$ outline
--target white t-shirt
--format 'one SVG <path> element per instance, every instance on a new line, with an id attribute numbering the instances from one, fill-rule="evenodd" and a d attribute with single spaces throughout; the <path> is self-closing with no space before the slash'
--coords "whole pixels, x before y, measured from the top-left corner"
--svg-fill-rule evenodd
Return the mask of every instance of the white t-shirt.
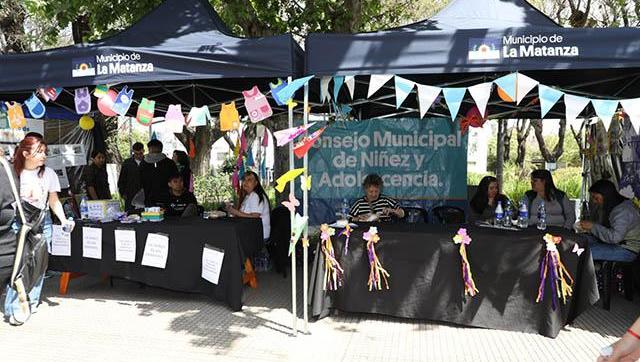
<path id="1" fill-rule="evenodd" d="M 50 192 L 60 192 L 61 189 L 58 177 L 54 170 L 46 166 L 42 176 L 38 176 L 39 169 L 31 170 L 24 169 L 20 175 L 20 192 L 21 198 L 30 204 L 44 210 L 47 199 Z"/>
<path id="2" fill-rule="evenodd" d="M 270 213 L 268 200 L 266 199 L 260 202 L 260 198 L 255 192 L 251 192 L 243 201 L 240 210 L 245 213 L 260 213 L 263 226 L 263 239 L 265 240 L 270 237 Z"/>

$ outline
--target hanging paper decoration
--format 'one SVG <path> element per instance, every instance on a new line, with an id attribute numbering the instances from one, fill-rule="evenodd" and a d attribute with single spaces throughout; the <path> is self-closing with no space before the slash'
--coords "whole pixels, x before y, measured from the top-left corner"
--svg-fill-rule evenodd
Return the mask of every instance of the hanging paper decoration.
<path id="1" fill-rule="evenodd" d="M 248 113 L 250 119 L 252 123 L 256 123 L 261 121 L 269 117 L 273 114 L 271 107 L 268 102 L 266 98 L 260 91 L 256 85 L 252 89 L 242 92 L 244 99 L 244 104 Z"/>
<path id="2" fill-rule="evenodd" d="M 7 111 L 7 115 L 9 122 L 10 128 L 15 129 L 22 128 L 26 126 L 26 120 L 21 104 L 14 102 L 6 102 Z"/>
<path id="3" fill-rule="evenodd" d="M 314 122 L 308 124 L 290 128 L 274 132 L 272 133 L 276 139 L 276 145 L 281 146 L 285 145 L 294 140 L 295 138 L 304 133 L 311 127 L 316 123 Z"/>
<path id="4" fill-rule="evenodd" d="M 292 215 L 296 212 L 296 207 L 300 206 L 300 202 L 295 197 L 294 193 L 290 193 L 289 196 L 289 200 L 287 201 L 282 201 L 282 205 L 283 205 L 289 210 Z"/>
<path id="5" fill-rule="evenodd" d="M 196 154 L 196 149 L 195 144 L 193 140 L 194 139 L 190 137 L 189 140 L 189 150 L 188 154 L 189 158 L 193 160 L 195 158 Z"/>
<path id="6" fill-rule="evenodd" d="M 237 166 L 239 178 L 241 181 L 244 177 L 246 169 L 244 163 L 244 158 L 241 153 L 241 155 L 238 156 L 237 163 L 236 168 Z"/>
<path id="7" fill-rule="evenodd" d="M 474 282 L 470 264 L 468 260 L 466 251 L 466 247 L 473 240 L 468 236 L 466 228 L 460 228 L 457 233 L 453 238 L 454 243 L 460 245 L 459 252 L 461 257 L 462 273 L 464 285 L 465 295 L 475 296 L 478 292 Z"/>
<path id="8" fill-rule="evenodd" d="M 463 100 L 467 88 L 443 88 L 443 92 L 445 100 L 448 106 L 450 113 L 452 122 L 455 122 L 455 117 L 456 119 L 461 104 Z"/>
<path id="9" fill-rule="evenodd" d="M 290 256 L 293 252 L 295 250 L 295 246 L 300 237 L 304 231 L 307 227 L 308 223 L 308 216 L 302 216 L 296 212 L 292 225 L 290 242 L 288 255 Z"/>
<path id="10" fill-rule="evenodd" d="M 329 76 L 325 76 L 321 78 L 320 85 L 320 90 L 321 100 L 322 104 L 324 104 L 326 100 L 330 100 L 329 88 L 329 84 L 332 78 Z"/>
<path id="11" fill-rule="evenodd" d="M 565 94 L 564 98 L 564 102 L 566 111 L 565 115 L 567 123 L 573 122 L 584 109 L 590 101 L 588 98 L 569 94 Z"/>
<path id="12" fill-rule="evenodd" d="M 244 130 L 240 132 L 240 150 L 241 154 L 245 154 L 248 148 L 248 144 L 246 138 L 246 134 L 245 136 L 246 127 Z"/>
<path id="13" fill-rule="evenodd" d="M 41 101 L 38 98 L 35 93 L 31 93 L 33 94 L 26 100 L 25 99 L 25 104 L 32 118 L 34 118 L 38 119 L 43 117 L 46 111 L 45 107 Z"/>
<path id="14" fill-rule="evenodd" d="M 269 135 L 268 131 L 266 127 L 264 127 L 263 135 L 262 140 L 262 141 L 261 145 L 264 147 L 268 147 L 269 143 Z"/>
<path id="15" fill-rule="evenodd" d="M 350 238 L 352 230 L 351 225 L 348 223 L 347 223 L 343 230 L 339 235 L 340 236 L 345 236 L 344 253 L 344 255 L 347 255 L 348 251 Z"/>
<path id="16" fill-rule="evenodd" d="M 0 103 L 0 129 L 6 129 L 10 128 L 10 126 L 8 116 L 4 104 Z"/>
<path id="17" fill-rule="evenodd" d="M 482 127 L 485 121 L 486 117 L 481 114 L 477 106 L 474 106 L 468 110 L 464 118 L 462 118 L 460 122 L 460 127 L 461 133 L 463 136 L 467 132 L 469 127 Z"/>
<path id="18" fill-rule="evenodd" d="M 78 88 L 74 90 L 74 101 L 76 113 L 81 114 L 86 114 L 90 112 L 91 108 L 91 98 L 90 93 L 88 87 L 81 87 L 83 88 Z"/>
<path id="19" fill-rule="evenodd" d="M 500 98 L 508 102 L 513 102 L 516 98 L 516 85 L 517 73 L 512 73 L 507 75 L 506 75 L 495 80 L 494 79 L 494 83 L 500 88 L 498 90 Z M 500 94 L 501 90 L 503 93 L 502 95 Z"/>
<path id="20" fill-rule="evenodd" d="M 635 98 L 633 99 L 626 99 L 620 101 L 621 105 L 625 112 L 629 117 L 631 123 L 636 132 L 636 133 L 640 133 L 640 98 Z"/>
<path id="21" fill-rule="evenodd" d="M 252 168 L 256 165 L 255 164 L 252 147 L 251 149 L 251 146 L 247 151 L 247 155 L 246 166 L 250 168 Z"/>
<path id="22" fill-rule="evenodd" d="M 95 124 L 94 119 L 87 115 L 83 115 L 79 120 L 79 126 L 82 130 L 87 131 L 88 131 L 94 128 Z"/>
<path id="23" fill-rule="evenodd" d="M 366 245 L 367 249 L 370 271 L 368 282 L 369 292 L 374 288 L 377 290 L 383 290 L 383 282 L 386 289 L 389 289 L 388 281 L 387 279 L 390 275 L 383 267 L 376 253 L 375 245 L 380 239 L 378 235 L 377 227 L 371 227 L 368 231 L 363 234 L 363 239 L 367 241 Z"/>
<path id="24" fill-rule="evenodd" d="M 561 237 L 556 237 L 550 234 L 545 234 L 544 238 L 546 251 L 540 265 L 540 282 L 536 302 L 537 303 L 544 300 L 545 288 L 545 283 L 548 279 L 551 292 L 552 300 L 552 308 L 555 312 L 558 304 L 558 299 L 562 299 L 563 304 L 566 304 L 566 299 L 572 295 L 573 279 L 562 262 L 557 246 L 561 241 Z"/>
<path id="25" fill-rule="evenodd" d="M 301 178 L 301 189 L 304 191 L 309 191 L 311 190 L 312 180 L 312 175 L 307 175 L 309 176 L 302 175 Z"/>
<path id="26" fill-rule="evenodd" d="M 355 77 L 353 76 L 345 76 L 344 82 L 349 92 L 351 99 L 353 99 L 354 92 L 355 88 Z"/>
<path id="27" fill-rule="evenodd" d="M 208 121 L 212 118 L 207 105 L 200 107 L 192 107 L 185 121 L 186 125 L 191 127 L 206 126 Z M 235 110 L 235 105 L 234 108 Z M 237 109 L 236 112 L 237 114 Z"/>
<path id="28" fill-rule="evenodd" d="M 326 224 L 322 224 L 320 227 L 321 235 L 321 249 L 323 253 L 325 270 L 324 277 L 323 290 L 336 290 L 343 285 L 343 277 L 344 271 L 335 257 L 334 249 L 330 238 L 335 234 L 335 230 Z"/>
<path id="29" fill-rule="evenodd" d="M 96 86 L 93 93 L 96 98 L 100 98 L 104 97 L 107 93 L 109 89 L 109 86 L 107 85 L 96 85 Z"/>
<path id="30" fill-rule="evenodd" d="M 528 93 L 539 84 L 539 82 L 521 73 L 517 73 L 516 84 L 516 104 L 519 105 L 521 101 L 525 98 Z"/>
<path id="31" fill-rule="evenodd" d="M 487 104 L 491 95 L 493 84 L 489 82 L 485 83 L 482 83 L 474 86 L 468 87 L 469 92 L 476 104 L 478 110 L 481 115 L 485 114 Z"/>
<path id="32" fill-rule="evenodd" d="M 369 98 L 385 85 L 389 80 L 394 77 L 393 75 L 389 75 L 385 74 L 381 75 L 377 75 L 373 74 L 370 78 L 368 91 L 367 98 Z"/>
<path id="33" fill-rule="evenodd" d="M 433 87 L 431 86 L 418 84 L 417 86 L 418 104 L 419 102 L 420 117 L 423 118 L 429 109 L 440 94 L 442 89 L 438 87 Z"/>
<path id="34" fill-rule="evenodd" d="M 114 102 L 119 94 L 113 90 L 109 89 L 106 95 L 98 99 L 97 104 L 99 111 L 104 115 L 108 117 L 116 116 L 118 114 L 112 110 Z"/>
<path id="35" fill-rule="evenodd" d="M 346 104 L 335 104 L 334 102 L 334 107 L 336 111 L 336 120 L 348 121 L 349 119 L 349 113 L 351 112 L 352 108 L 352 107 Z"/>
<path id="36" fill-rule="evenodd" d="M 272 95 L 279 92 L 287 85 L 286 81 L 282 80 L 283 79 L 278 78 L 276 83 L 269 83 L 270 89 L 270 91 Z M 273 97 L 277 105 L 283 106 L 287 103 L 281 102 L 278 98 L 274 97 Z"/>
<path id="37" fill-rule="evenodd" d="M 173 133 L 182 133 L 183 127 L 185 124 L 185 118 L 182 112 L 180 104 L 175 104 L 173 105 L 169 105 L 167 111 L 165 115 L 165 126 L 167 130 Z"/>
<path id="38" fill-rule="evenodd" d="M 618 107 L 618 100 L 598 100 L 592 99 L 591 101 L 595 111 L 597 115 L 602 121 L 604 125 L 606 130 L 608 131 L 612 118 Z"/>
<path id="39" fill-rule="evenodd" d="M 287 84 L 287 85 L 277 92 L 272 94 L 280 103 L 287 104 L 287 101 L 292 98 L 296 91 L 309 81 L 314 76 L 308 76 L 302 78 L 296 79 Z"/>
<path id="40" fill-rule="evenodd" d="M 142 98 L 142 99 L 138 107 L 136 118 L 138 122 L 142 125 L 147 126 L 152 123 L 155 107 L 155 101 L 146 98 Z"/>
<path id="41" fill-rule="evenodd" d="M 400 107 L 404 101 L 412 91 L 415 84 L 414 82 L 397 76 L 394 77 L 396 97 L 396 110 Z"/>
<path id="42" fill-rule="evenodd" d="M 281 193 L 285 190 L 284 189 L 289 182 L 293 180 L 304 172 L 305 168 L 299 168 L 297 169 L 293 169 L 288 171 L 277 179 L 276 182 L 276 190 Z"/>
<path id="43" fill-rule="evenodd" d="M 62 92 L 64 88 L 56 87 L 47 87 L 45 88 L 40 88 L 39 87 L 38 92 L 45 101 L 55 101 Z"/>
<path id="44" fill-rule="evenodd" d="M 314 132 L 310 135 L 305 137 L 299 142 L 295 144 L 294 148 L 294 152 L 295 156 L 299 159 L 303 158 L 309 150 L 318 139 L 324 131 L 326 127 L 322 127 Z"/>
<path id="45" fill-rule="evenodd" d="M 113 111 L 122 116 L 125 116 L 129 109 L 133 101 L 134 90 L 129 90 L 126 84 L 120 91 L 117 96 L 112 107 Z"/>
<path id="46" fill-rule="evenodd" d="M 219 118 L 221 131 L 229 131 L 238 129 L 240 125 L 240 121 L 239 114 L 235 106 L 235 102 L 228 103 L 222 104 L 220 113 Z"/>
<path id="47" fill-rule="evenodd" d="M 339 91 L 344 83 L 344 76 L 336 76 L 334 77 L 333 78 L 333 98 L 336 103 L 338 100 Z"/>
<path id="48" fill-rule="evenodd" d="M 541 84 L 538 85 L 540 103 L 541 113 L 541 118 L 544 118 L 549 111 L 557 102 L 563 95 L 564 93 L 553 88 Z"/>

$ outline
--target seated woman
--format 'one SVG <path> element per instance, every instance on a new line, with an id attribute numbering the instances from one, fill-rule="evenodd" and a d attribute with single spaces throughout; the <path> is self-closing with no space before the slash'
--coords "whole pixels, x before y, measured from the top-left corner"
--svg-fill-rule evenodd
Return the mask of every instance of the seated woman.
<path id="1" fill-rule="evenodd" d="M 572 229 L 575 222 L 575 211 L 573 206 L 565 193 L 556 188 L 550 172 L 547 170 L 534 170 L 531 174 L 531 187 L 533 188 L 525 193 L 526 201 L 528 202 L 529 218 L 529 225 L 536 225 L 538 221 L 538 210 L 541 204 L 544 202 L 547 226 L 560 226 L 568 229 Z"/>
<path id="2" fill-rule="evenodd" d="M 179 172 L 169 177 L 168 185 L 169 187 L 169 194 L 167 202 L 164 206 L 165 210 L 165 215 L 170 216 L 180 216 L 184 217 L 191 216 L 195 216 L 198 214 L 197 201 L 193 193 L 189 191 L 184 187 L 183 178 Z"/>
<path id="3" fill-rule="evenodd" d="M 470 202 L 470 211 L 471 211 L 469 220 L 470 222 L 478 220 L 481 221 L 490 220 L 495 217 L 495 212 L 498 202 L 502 202 L 502 208 L 506 207 L 507 197 L 499 192 L 499 186 L 496 178 L 492 176 L 484 176 L 480 182 L 477 190 Z"/>
<path id="4" fill-rule="evenodd" d="M 98 150 L 92 150 L 91 157 L 92 162 L 84 168 L 82 180 L 85 182 L 87 196 L 89 200 L 98 200 L 111 199 L 111 195 L 108 181 L 108 177 L 105 165 L 106 159 L 104 151 Z"/>
<path id="5" fill-rule="evenodd" d="M 258 175 L 252 171 L 246 171 L 242 180 L 242 184 L 239 196 L 239 209 L 235 208 L 231 205 L 227 205 L 226 209 L 229 214 L 237 217 L 252 218 L 261 218 L 263 227 L 263 239 L 266 241 L 270 236 L 270 203 L 267 195 L 260 183 Z"/>
<path id="6" fill-rule="evenodd" d="M 349 219 L 353 221 L 390 221 L 392 216 L 399 218 L 404 218 L 404 210 L 400 208 L 397 201 L 381 194 L 383 186 L 383 180 L 378 174 L 370 174 L 363 180 L 363 188 L 365 195 L 354 203 L 351 207 L 349 213 Z"/>
<path id="7" fill-rule="evenodd" d="M 592 202 L 602 208 L 602 222 L 582 221 L 579 224 L 582 229 L 589 232 L 596 240 L 590 239 L 590 246 L 593 258 L 595 260 L 634 261 L 640 251 L 640 215 L 632 202 L 618 193 L 614 184 L 607 180 L 598 180 L 589 189 Z"/>

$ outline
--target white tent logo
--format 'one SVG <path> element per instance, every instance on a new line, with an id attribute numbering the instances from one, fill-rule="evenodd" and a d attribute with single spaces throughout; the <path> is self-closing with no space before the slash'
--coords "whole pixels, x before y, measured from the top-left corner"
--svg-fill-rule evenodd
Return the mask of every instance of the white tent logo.
<path id="1" fill-rule="evenodd" d="M 485 60 L 500 59 L 501 56 L 500 51 L 500 43 L 499 39 L 489 38 L 484 38 L 480 39 L 474 38 L 470 38 L 469 43 L 468 60 Z"/>
<path id="2" fill-rule="evenodd" d="M 92 58 L 73 58 L 72 61 L 72 77 L 76 77 L 95 76 L 95 70 L 94 63 Z"/>

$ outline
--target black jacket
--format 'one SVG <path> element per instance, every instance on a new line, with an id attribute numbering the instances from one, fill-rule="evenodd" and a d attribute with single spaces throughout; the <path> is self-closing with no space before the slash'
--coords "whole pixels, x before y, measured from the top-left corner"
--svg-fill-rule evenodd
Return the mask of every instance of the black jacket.
<path id="1" fill-rule="evenodd" d="M 136 163 L 133 157 L 127 159 L 123 162 L 118 180 L 118 190 L 121 196 L 126 200 L 131 200 L 142 187 L 141 180 L 141 174 L 140 174 L 142 167 L 145 162 L 141 161 L 140 166 Z"/>
<path id="2" fill-rule="evenodd" d="M 141 168 L 141 180 L 145 195 L 145 206 L 149 207 L 166 203 L 168 200 L 168 181 L 171 176 L 178 173 L 177 167 L 174 161 L 167 158 L 164 154 L 146 154 L 145 161 Z"/>
<path id="3" fill-rule="evenodd" d="M 10 175 L 6 172 L 5 168 L 0 165 L 0 288 L 4 289 L 4 286 L 10 277 L 13 266 L 16 250 L 16 243 L 17 239 L 15 233 L 11 227 L 14 219 L 15 213 L 13 205 L 16 200 L 10 187 L 9 177 L 13 178 L 16 183 L 16 187 L 19 187 L 19 182 L 14 176 L 12 168 L 9 168 Z"/>

